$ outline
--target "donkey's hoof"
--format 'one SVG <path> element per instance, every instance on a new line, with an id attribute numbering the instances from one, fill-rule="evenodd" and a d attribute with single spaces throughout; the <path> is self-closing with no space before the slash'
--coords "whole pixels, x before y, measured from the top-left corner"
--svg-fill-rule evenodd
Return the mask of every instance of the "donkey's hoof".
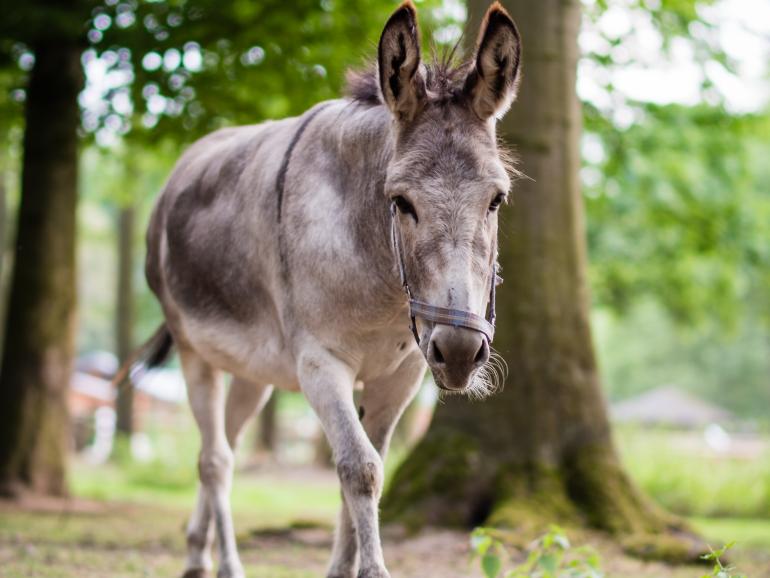
<path id="1" fill-rule="evenodd" d="M 350 568 L 346 569 L 334 568 L 336 569 L 330 569 L 326 577 L 327 578 L 356 578 L 356 573 L 354 568 Z"/>
<path id="2" fill-rule="evenodd" d="M 245 573 L 242 567 L 239 565 L 237 566 L 226 567 L 222 566 L 220 567 L 217 574 L 217 578 L 245 578 Z"/>
<path id="3" fill-rule="evenodd" d="M 356 578 L 390 578 L 390 574 L 388 572 L 385 568 L 376 567 L 360 569 Z"/>
<path id="4" fill-rule="evenodd" d="M 192 569 L 187 569 L 182 576 L 182 578 L 209 578 L 209 572 L 202 568 L 194 568 Z"/>

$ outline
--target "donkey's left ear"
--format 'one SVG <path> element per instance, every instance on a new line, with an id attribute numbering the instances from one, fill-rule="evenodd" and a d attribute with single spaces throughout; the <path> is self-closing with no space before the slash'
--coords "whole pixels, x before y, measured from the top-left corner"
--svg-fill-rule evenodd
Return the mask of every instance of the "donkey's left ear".
<path id="1" fill-rule="evenodd" d="M 513 20 L 499 2 L 495 2 L 487 12 L 481 26 L 474 58 L 474 65 L 466 80 L 464 89 L 474 112 L 481 118 L 485 120 L 493 116 L 500 118 L 508 109 L 515 98 L 518 86 L 521 52 L 520 35 Z"/>

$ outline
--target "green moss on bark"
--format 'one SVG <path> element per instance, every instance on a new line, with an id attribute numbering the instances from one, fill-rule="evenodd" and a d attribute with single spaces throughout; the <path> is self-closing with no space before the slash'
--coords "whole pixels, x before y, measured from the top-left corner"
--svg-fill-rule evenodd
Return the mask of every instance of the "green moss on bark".
<path id="1" fill-rule="evenodd" d="M 661 532 L 682 527 L 681 521 L 669 514 L 641 494 L 622 469 L 613 447 L 608 443 L 574 449 L 566 454 L 563 466 L 566 488 L 571 498 L 579 507 L 590 526 L 618 534 L 641 534 Z"/>
<path id="2" fill-rule="evenodd" d="M 623 472 L 611 446 L 597 446 L 576 450 L 555 467 L 535 462 L 520 464 L 494 459 L 470 436 L 458 433 L 434 432 L 422 441 L 395 474 L 382 503 L 384 522 L 401 523 L 412 532 L 426 526 L 445 526 L 469 529 L 480 524 L 504 531 L 507 541 L 524 545 L 556 523 L 576 531 L 582 528 L 600 529 L 616 536 L 627 552 L 645 559 L 657 559 L 672 563 L 694 562 L 705 550 L 705 545 L 682 521 L 661 509 L 642 495 Z"/>
<path id="3" fill-rule="evenodd" d="M 495 484 L 494 505 L 488 518 L 484 523 L 492 526 L 513 529 L 530 538 L 543 532 L 555 521 L 568 526 L 579 526 L 583 522 L 580 513 L 566 493 L 562 474 L 558 469 L 534 463 L 523 465 L 503 464 L 499 467 Z"/>
<path id="4" fill-rule="evenodd" d="M 467 527 L 486 515 L 485 507 L 489 499 L 489 473 L 485 471 L 483 458 L 479 447 L 471 438 L 457 434 L 429 435 L 419 443 L 410 456 L 396 472 L 382 502 L 384 522 L 399 522 L 412 530 L 431 525 L 455 527 Z"/>
<path id="5" fill-rule="evenodd" d="M 621 540 L 621 544 L 626 553 L 644 560 L 661 561 L 671 564 L 682 564 L 705 563 L 701 556 L 708 551 L 707 545 L 699 538 L 692 533 L 681 531 L 669 531 L 661 534 L 636 534 L 625 537 Z"/>

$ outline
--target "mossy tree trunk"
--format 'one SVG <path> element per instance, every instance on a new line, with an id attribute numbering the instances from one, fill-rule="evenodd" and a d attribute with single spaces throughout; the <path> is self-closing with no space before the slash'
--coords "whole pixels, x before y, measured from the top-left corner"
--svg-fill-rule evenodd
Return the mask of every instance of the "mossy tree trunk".
<path id="1" fill-rule="evenodd" d="M 549 522 L 582 523 L 616 532 L 657 532 L 673 521 L 642 497 L 625 475 L 613 444 L 590 333 L 583 212 L 579 183 L 581 111 L 576 92 L 577 39 L 581 17 L 579 0 L 503 1 L 519 26 L 524 45 L 523 76 L 519 98 L 497 130 L 517 152 L 526 177 L 515 184 L 512 205 L 503 210 L 500 228 L 501 264 L 505 281 L 498 294 L 498 330 L 494 344 L 509 368 L 504 390 L 488 401 L 476 404 L 453 396 L 440 405 L 427 435 L 398 470 L 384 501 L 384 518 L 419 525 L 469 526 L 484 524 L 539 530 Z M 469 31 L 475 31 L 488 4 L 487 0 L 469 0 Z"/>
<path id="2" fill-rule="evenodd" d="M 66 494 L 66 455 L 69 447 L 67 393 L 72 367 L 75 308 L 75 229 L 77 189 L 77 129 L 79 121 L 78 94 L 82 86 L 81 47 L 69 37 L 52 34 L 34 44 L 35 63 L 27 86 L 21 201 L 19 211 L 14 263 L 7 314 L 0 380 L 0 490 L 11 494 L 24 489 L 49 494 Z"/>

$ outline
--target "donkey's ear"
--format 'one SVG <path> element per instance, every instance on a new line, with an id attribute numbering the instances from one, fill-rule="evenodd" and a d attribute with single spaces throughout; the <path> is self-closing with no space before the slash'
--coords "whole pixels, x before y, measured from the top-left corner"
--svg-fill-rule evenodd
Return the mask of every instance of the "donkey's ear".
<path id="1" fill-rule="evenodd" d="M 385 102 L 395 116 L 400 120 L 411 120 L 419 109 L 425 96 L 425 83 L 419 71 L 420 61 L 420 44 L 416 10 L 411 0 L 406 0 L 392 15 L 384 27 L 378 46 L 378 69 L 380 89 Z"/>
<path id="2" fill-rule="evenodd" d="M 495 2 L 487 11 L 481 26 L 474 58 L 474 65 L 465 82 L 465 90 L 474 111 L 479 117 L 485 120 L 493 116 L 500 118 L 506 112 L 515 98 L 518 86 L 521 51 L 520 37 L 515 23 L 499 2 Z"/>

